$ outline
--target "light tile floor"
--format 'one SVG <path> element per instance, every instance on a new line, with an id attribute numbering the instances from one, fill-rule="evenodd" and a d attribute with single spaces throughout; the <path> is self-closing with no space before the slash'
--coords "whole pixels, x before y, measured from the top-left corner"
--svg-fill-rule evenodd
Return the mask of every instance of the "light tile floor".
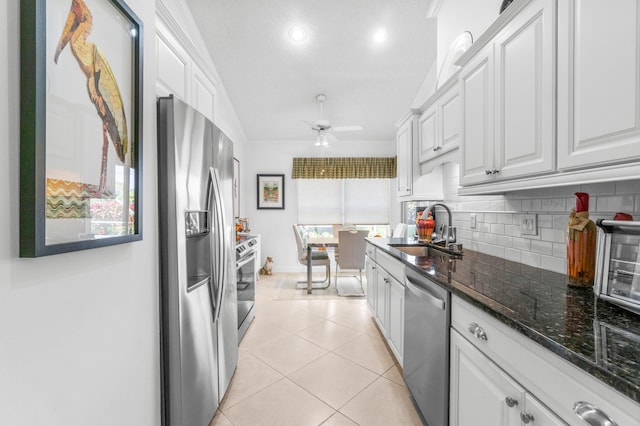
<path id="1" fill-rule="evenodd" d="M 318 291 L 309 297 L 304 290 L 295 290 L 291 283 L 302 276 L 297 274 L 275 273 L 258 281 L 256 299 L 256 317 L 240 345 L 238 366 L 226 395 L 210 426 L 227 425 L 293 425 L 297 426 L 332 425 L 422 425 L 402 379 L 402 372 L 379 331 L 368 309 L 365 298 L 342 298 L 332 295 L 330 290 Z"/>

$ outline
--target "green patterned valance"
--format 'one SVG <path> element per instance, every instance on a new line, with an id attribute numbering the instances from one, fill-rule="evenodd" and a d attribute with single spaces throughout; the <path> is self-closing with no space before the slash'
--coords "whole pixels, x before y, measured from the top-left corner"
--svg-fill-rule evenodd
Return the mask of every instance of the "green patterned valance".
<path id="1" fill-rule="evenodd" d="M 292 179 L 359 179 L 382 178 L 394 178 L 397 176 L 396 165 L 396 158 L 368 157 L 354 157 L 336 158 L 293 158 L 293 162 Z"/>

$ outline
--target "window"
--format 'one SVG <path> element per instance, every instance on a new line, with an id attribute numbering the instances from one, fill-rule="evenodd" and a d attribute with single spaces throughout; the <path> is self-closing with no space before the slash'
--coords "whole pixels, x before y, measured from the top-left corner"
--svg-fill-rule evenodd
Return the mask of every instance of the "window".
<path id="1" fill-rule="evenodd" d="M 389 224 L 390 192 L 390 179 L 297 179 L 298 207 L 298 224 L 328 224 L 385 225 Z"/>

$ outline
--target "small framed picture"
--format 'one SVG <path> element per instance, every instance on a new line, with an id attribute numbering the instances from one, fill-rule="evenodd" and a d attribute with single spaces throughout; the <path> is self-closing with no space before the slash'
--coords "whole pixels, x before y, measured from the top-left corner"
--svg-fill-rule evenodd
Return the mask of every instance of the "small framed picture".
<path id="1" fill-rule="evenodd" d="M 284 174 L 257 174 L 257 209 L 285 209 L 285 197 Z"/>

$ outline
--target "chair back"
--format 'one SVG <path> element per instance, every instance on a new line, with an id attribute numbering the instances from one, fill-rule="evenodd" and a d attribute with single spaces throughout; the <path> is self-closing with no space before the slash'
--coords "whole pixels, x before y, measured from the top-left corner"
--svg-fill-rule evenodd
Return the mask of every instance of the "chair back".
<path id="1" fill-rule="evenodd" d="M 361 270 L 365 268 L 365 239 L 370 231 L 364 230 L 359 231 L 339 231 L 338 236 L 339 255 L 337 262 L 341 269 L 356 269 Z"/>
<path id="2" fill-rule="evenodd" d="M 392 234 L 392 237 L 406 237 L 408 225 L 400 222 L 395 228 Z"/>
<path id="3" fill-rule="evenodd" d="M 306 262 L 306 256 L 305 249 L 302 238 L 299 231 L 298 230 L 298 226 L 295 224 L 293 224 L 293 230 L 295 235 L 297 246 L 298 256 L 298 260 L 302 263 Z"/>

